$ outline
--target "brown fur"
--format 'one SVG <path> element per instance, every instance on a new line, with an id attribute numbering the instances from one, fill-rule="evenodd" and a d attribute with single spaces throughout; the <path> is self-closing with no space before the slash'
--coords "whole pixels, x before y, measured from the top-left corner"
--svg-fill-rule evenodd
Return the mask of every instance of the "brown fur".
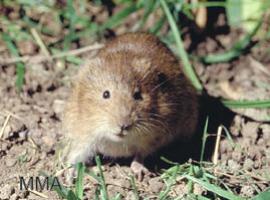
<path id="1" fill-rule="evenodd" d="M 105 47 L 98 53 L 97 57 L 80 69 L 73 91 L 67 105 L 63 124 L 66 136 L 69 138 L 72 144 L 70 152 L 68 156 L 68 161 L 72 163 L 83 161 L 97 153 L 101 153 L 105 155 L 113 157 L 132 156 L 139 155 L 143 158 L 176 138 L 185 138 L 191 136 L 195 129 L 197 122 L 197 99 L 195 91 L 183 73 L 180 65 L 178 61 L 166 47 L 154 36 L 144 33 L 130 33 L 118 37 L 107 43 Z M 119 126 L 126 123 L 131 124 L 131 128 L 127 130 L 123 131 L 124 137 L 117 137 L 120 131 Z M 102 96 L 105 90 L 110 91 L 110 98 L 105 100 Z M 139 91 L 143 100 L 134 100 L 134 94 Z"/>

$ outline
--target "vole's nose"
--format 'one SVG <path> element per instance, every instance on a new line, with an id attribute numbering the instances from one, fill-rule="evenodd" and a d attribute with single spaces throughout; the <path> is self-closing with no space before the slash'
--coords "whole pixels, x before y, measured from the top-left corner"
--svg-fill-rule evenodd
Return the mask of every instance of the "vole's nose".
<path id="1" fill-rule="evenodd" d="M 126 122 L 122 124 L 121 127 L 121 131 L 127 130 L 130 129 L 131 125 L 132 126 L 131 122 Z"/>

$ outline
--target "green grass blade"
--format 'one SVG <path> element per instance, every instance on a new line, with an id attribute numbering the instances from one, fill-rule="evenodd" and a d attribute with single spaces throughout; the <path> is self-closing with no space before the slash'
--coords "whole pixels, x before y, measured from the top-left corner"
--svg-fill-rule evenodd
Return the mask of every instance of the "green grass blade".
<path id="1" fill-rule="evenodd" d="M 78 163 L 76 167 L 77 169 L 77 173 L 78 173 L 75 185 L 75 190 L 76 196 L 80 199 L 84 198 L 83 197 L 83 181 L 85 169 L 85 165 L 81 163 Z"/>
<path id="2" fill-rule="evenodd" d="M 191 194 L 193 190 L 194 186 L 193 182 L 190 180 L 188 180 L 187 187 L 188 193 Z M 193 165 L 190 165 L 189 172 L 188 174 L 191 176 L 195 175 L 193 173 Z"/>
<path id="3" fill-rule="evenodd" d="M 228 100 L 223 100 L 222 103 L 226 106 L 230 108 L 270 108 L 270 100 L 257 100 L 251 101 L 243 100 L 245 101 Z"/>
<path id="4" fill-rule="evenodd" d="M 226 17 L 227 15 L 228 22 L 231 27 L 239 27 L 239 24 L 241 24 L 243 16 L 242 8 L 243 1 L 235 0 L 227 0 L 226 13 Z"/>
<path id="5" fill-rule="evenodd" d="M 137 8 L 136 4 L 132 3 L 131 5 L 125 8 L 114 15 L 110 18 L 101 26 L 100 30 L 102 31 L 106 29 L 107 28 L 109 28 L 110 29 L 115 27 L 119 25 L 124 20 L 132 13 L 136 11 L 137 11 L 138 8 Z"/>
<path id="6" fill-rule="evenodd" d="M 98 186 L 95 190 L 95 200 L 100 200 L 99 195 L 99 193 Z"/>
<path id="7" fill-rule="evenodd" d="M 189 78 L 196 89 L 200 91 L 202 90 L 202 86 L 199 80 L 198 79 L 196 74 L 189 60 L 187 53 L 184 48 L 183 41 L 182 41 L 180 32 L 172 15 L 170 11 L 166 2 L 167 1 L 161 0 L 160 0 L 162 7 L 166 15 L 174 36 L 177 47 L 179 52 L 179 56 L 181 57 L 184 67 L 184 70 L 186 74 Z"/>
<path id="8" fill-rule="evenodd" d="M 136 185 L 134 176 L 130 176 L 130 181 L 132 188 L 133 193 L 135 197 L 135 200 L 139 200 L 140 199 L 137 187 Z"/>
<path id="9" fill-rule="evenodd" d="M 207 116 L 205 123 L 203 134 L 202 143 L 202 147 L 200 157 L 200 164 L 203 160 L 205 150 L 205 146 L 208 135 L 207 132 L 208 127 L 209 117 Z"/>
<path id="10" fill-rule="evenodd" d="M 61 186 L 61 190 L 59 187 L 55 187 L 53 188 L 57 193 L 60 197 L 65 198 L 67 198 L 68 194 L 70 190 L 66 188 L 62 185 Z"/>
<path id="11" fill-rule="evenodd" d="M 160 17 L 160 19 L 153 25 L 154 26 L 150 28 L 149 32 L 153 34 L 157 35 L 160 30 L 163 26 L 166 20 L 166 16 L 164 16 Z"/>
<path id="12" fill-rule="evenodd" d="M 166 158 L 162 156 L 161 155 L 160 159 L 165 162 L 172 165 L 178 165 L 179 163 L 171 161 Z"/>
<path id="13" fill-rule="evenodd" d="M 139 24 L 138 29 L 141 29 L 144 25 L 148 18 L 150 14 L 154 12 L 157 7 L 157 4 L 160 2 L 153 0 L 149 0 L 147 1 L 142 1 L 142 5 L 138 5 L 141 6 L 143 6 L 144 10 L 144 14 L 140 21 L 139 20 Z"/>
<path id="14" fill-rule="evenodd" d="M 77 18 L 76 11 L 75 13 L 75 8 L 73 6 L 73 0 L 67 0 L 67 6 L 65 11 L 65 15 L 66 17 L 69 21 L 69 32 L 64 38 L 64 50 L 68 50 L 72 41 L 75 36 L 75 26 Z"/>
<path id="15" fill-rule="evenodd" d="M 228 62 L 238 57 L 242 54 L 242 52 L 233 48 L 232 49 L 224 53 L 220 54 L 211 54 L 207 56 L 201 58 L 201 61 L 206 64 L 212 64 L 224 62 Z"/>
<path id="16" fill-rule="evenodd" d="M 207 56 L 201 57 L 200 59 L 203 63 L 210 64 L 218 63 L 223 62 L 228 62 L 240 56 L 246 49 L 251 42 L 253 37 L 257 32 L 261 26 L 262 22 L 262 20 L 261 20 L 254 29 L 241 40 L 234 45 L 231 49 L 224 53 L 218 54 L 211 54 Z"/>
<path id="17" fill-rule="evenodd" d="M 166 185 L 166 189 L 160 192 L 159 197 L 160 200 L 166 200 L 170 191 L 171 191 L 171 188 L 175 182 L 177 174 L 178 174 L 179 169 L 179 165 L 176 165 L 176 166 L 171 169 L 173 169 L 172 173 L 168 179 L 168 182 L 165 181 Z"/>
<path id="18" fill-rule="evenodd" d="M 201 2 L 197 2 L 191 3 L 193 2 L 186 4 L 185 3 L 185 7 L 191 10 L 193 9 L 197 9 L 203 7 L 226 7 L 227 5 L 227 3 L 226 2 L 212 1 L 214 2 L 204 1 L 199 1 Z"/>
<path id="19" fill-rule="evenodd" d="M 223 130 L 224 130 L 227 138 L 229 142 L 232 147 L 235 147 L 236 145 L 229 131 L 225 126 L 221 125 Z"/>
<path id="20" fill-rule="evenodd" d="M 97 166 L 99 170 L 100 176 L 100 181 L 99 183 L 101 187 L 101 196 L 103 200 L 107 200 L 108 198 L 107 190 L 104 176 L 101 166 L 101 164 L 100 157 L 98 156 L 96 156 L 95 159 Z"/>
<path id="21" fill-rule="evenodd" d="M 205 189 L 214 193 L 224 198 L 231 200 L 244 200 L 243 198 L 235 195 L 234 194 L 227 191 L 223 189 L 208 182 L 205 182 L 201 180 L 191 176 L 187 175 L 183 176 L 185 177 L 189 180 L 191 180 L 196 183 L 200 185 L 205 188 Z"/>
<path id="22" fill-rule="evenodd" d="M 25 66 L 23 63 L 19 62 L 20 63 L 16 63 L 16 75 L 17 73 L 16 85 L 19 90 L 21 90 L 24 83 Z"/>
<path id="23" fill-rule="evenodd" d="M 270 189 L 267 190 L 263 192 L 262 192 L 254 197 L 253 196 L 252 200 L 266 200 L 270 199 Z"/>
<path id="24" fill-rule="evenodd" d="M 22 62 L 18 62 L 17 64 L 16 62 L 16 77 L 17 75 L 16 81 L 16 85 L 19 90 L 21 90 L 22 87 L 24 82 L 25 66 Z M 2 36 L 3 39 L 6 44 L 7 47 L 12 55 L 16 57 L 19 57 L 19 54 L 17 48 L 13 42 L 11 38 L 7 33 L 3 33 Z"/>
<path id="25" fill-rule="evenodd" d="M 66 61 L 67 61 L 76 65 L 81 65 L 85 62 L 79 57 L 75 56 L 68 56 L 66 57 Z"/>
<path id="26" fill-rule="evenodd" d="M 117 194 L 112 198 L 109 200 L 121 200 L 122 198 L 121 199 L 121 194 L 117 193 L 119 194 Z"/>
<path id="27" fill-rule="evenodd" d="M 69 190 L 67 197 L 67 200 L 81 200 L 79 199 L 78 199 L 72 190 Z"/>

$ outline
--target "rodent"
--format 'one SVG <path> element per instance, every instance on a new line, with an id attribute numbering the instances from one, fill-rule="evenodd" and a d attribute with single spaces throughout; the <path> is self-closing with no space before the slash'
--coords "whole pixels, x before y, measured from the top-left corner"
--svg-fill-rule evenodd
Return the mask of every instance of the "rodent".
<path id="1" fill-rule="evenodd" d="M 103 49 L 101 49 L 97 56 L 80 69 L 76 78 L 73 89 L 65 109 L 63 124 L 65 135 L 71 142 L 71 147 L 67 157 L 67 162 L 73 164 L 86 161 L 94 156 L 98 153 L 112 158 L 121 157 L 134 157 L 130 168 L 139 176 L 147 171 L 143 164 L 144 157 L 145 158 L 173 140 L 190 137 L 194 133 L 197 122 L 198 114 L 198 102 L 196 92 L 184 74 L 180 63 L 170 51 L 157 37 L 147 33 L 128 33 L 123 35 L 118 36 L 107 43 Z"/>

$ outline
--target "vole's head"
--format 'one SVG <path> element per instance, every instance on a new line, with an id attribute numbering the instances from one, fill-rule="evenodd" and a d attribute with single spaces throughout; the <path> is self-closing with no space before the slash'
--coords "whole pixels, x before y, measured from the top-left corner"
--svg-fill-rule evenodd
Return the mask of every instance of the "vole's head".
<path id="1" fill-rule="evenodd" d="M 162 100 L 160 88 L 161 81 L 166 82 L 163 77 L 160 78 L 149 60 L 137 58 L 129 58 L 126 56 L 116 54 L 103 58 L 97 58 L 91 61 L 79 75 L 78 94 L 78 99 L 82 120 L 89 121 L 89 127 L 91 127 L 91 134 L 114 141 L 121 141 L 133 134 L 149 134 L 155 130 L 164 128 L 162 118 L 161 109 L 163 113 L 169 111 L 168 107 L 164 106 L 157 109 L 158 105 L 160 105 Z"/>

